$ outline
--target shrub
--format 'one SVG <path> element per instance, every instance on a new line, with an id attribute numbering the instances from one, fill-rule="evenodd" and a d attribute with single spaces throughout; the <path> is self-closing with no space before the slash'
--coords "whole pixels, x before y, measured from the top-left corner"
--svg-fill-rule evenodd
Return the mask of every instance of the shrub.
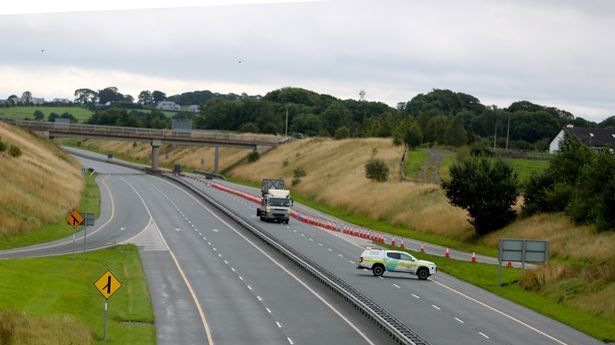
<path id="1" fill-rule="evenodd" d="M 344 139 L 348 138 L 350 135 L 350 130 L 346 127 L 343 126 L 336 129 L 334 138 L 337 140 Z"/>
<path id="2" fill-rule="evenodd" d="M 20 148 L 16 146 L 12 145 L 11 145 L 9 149 L 9 153 L 11 156 L 16 158 L 21 156 L 22 154 L 22 152 Z"/>
<path id="3" fill-rule="evenodd" d="M 285 159 L 282 163 L 282 167 L 286 167 L 290 164 L 289 163 L 288 159 Z"/>
<path id="4" fill-rule="evenodd" d="M 305 170 L 301 167 L 298 167 L 294 169 L 293 173 L 293 177 L 298 178 L 300 178 L 306 176 L 306 174 Z"/>
<path id="5" fill-rule="evenodd" d="M 451 204 L 467 210 L 471 218 L 470 222 L 478 235 L 483 235 L 500 228 L 512 221 L 515 217 L 515 212 L 512 208 L 519 194 L 517 182 L 517 176 L 511 165 L 500 159 L 493 160 L 486 158 L 472 158 L 462 160 L 454 164 L 450 170 L 451 180 L 442 182 L 442 186 Z"/>
<path id="6" fill-rule="evenodd" d="M 248 162 L 252 163 L 256 161 L 260 158 L 260 154 L 255 150 L 252 150 L 247 156 L 247 158 Z"/>
<path id="7" fill-rule="evenodd" d="M 365 172 L 368 179 L 374 180 L 378 182 L 385 182 L 388 180 L 389 170 L 388 166 L 386 165 L 384 161 L 380 159 L 372 158 L 365 165 Z"/>
<path id="8" fill-rule="evenodd" d="M 244 124 L 239 128 L 239 130 L 240 132 L 245 133 L 259 133 L 260 131 L 260 130 L 256 124 L 252 122 L 248 122 Z"/>
<path id="9" fill-rule="evenodd" d="M 292 181 L 292 186 L 294 186 L 298 185 L 301 181 L 301 179 L 299 178 L 294 178 Z"/>
<path id="10" fill-rule="evenodd" d="M 6 149 L 6 144 L 3 143 L 5 142 L 2 142 L 1 138 L 0 141 L 0 152 L 4 152 Z"/>

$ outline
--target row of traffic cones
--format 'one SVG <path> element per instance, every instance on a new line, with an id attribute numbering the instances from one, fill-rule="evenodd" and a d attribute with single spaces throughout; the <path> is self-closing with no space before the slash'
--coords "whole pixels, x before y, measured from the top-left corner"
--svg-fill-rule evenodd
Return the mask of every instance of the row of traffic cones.
<path id="1" fill-rule="evenodd" d="M 470 261 L 472 263 L 477 263 L 477 257 L 474 251 L 472 254 Z M 449 248 L 445 248 L 444 258 L 450 258 L 450 253 Z M 422 241 L 419 250 L 420 253 L 425 253 L 424 245 Z M 405 248 L 404 244 L 403 239 L 400 239 L 400 248 L 403 249 Z M 396 247 L 396 241 L 394 237 L 391 242 L 392 247 Z M 512 268 L 512 262 L 508 260 L 506 267 L 508 268 Z"/>

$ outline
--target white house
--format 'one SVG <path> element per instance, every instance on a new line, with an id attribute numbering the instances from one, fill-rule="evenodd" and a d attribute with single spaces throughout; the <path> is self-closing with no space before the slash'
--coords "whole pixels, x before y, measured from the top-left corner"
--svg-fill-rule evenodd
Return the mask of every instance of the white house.
<path id="1" fill-rule="evenodd" d="M 181 110 L 181 106 L 171 101 L 161 101 L 157 104 L 156 109 L 160 110 L 164 110 L 177 111 Z"/>
<path id="2" fill-rule="evenodd" d="M 40 98 L 32 97 L 31 99 L 31 103 L 34 105 L 41 105 L 45 103 L 45 102 L 44 98 Z"/>
<path id="3" fill-rule="evenodd" d="M 54 98 L 52 102 L 57 103 L 62 103 L 67 104 L 72 102 L 68 99 L 64 98 Z"/>
<path id="4" fill-rule="evenodd" d="M 189 111 L 195 113 L 199 111 L 199 106 L 197 105 L 190 105 L 188 108 Z"/>
<path id="5" fill-rule="evenodd" d="M 613 148 L 615 147 L 615 128 L 596 128 L 574 127 L 568 124 L 567 128 L 561 130 L 551 142 L 549 146 L 549 153 L 553 154 L 559 150 L 561 142 L 564 138 L 565 133 L 567 132 L 571 135 L 573 135 L 582 143 L 590 148 L 597 149 L 607 146 Z"/>

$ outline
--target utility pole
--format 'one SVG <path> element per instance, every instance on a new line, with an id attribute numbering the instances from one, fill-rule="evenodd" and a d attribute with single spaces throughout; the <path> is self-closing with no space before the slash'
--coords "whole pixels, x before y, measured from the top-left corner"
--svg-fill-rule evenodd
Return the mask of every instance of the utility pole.
<path id="1" fill-rule="evenodd" d="M 495 151 L 496 147 L 496 143 L 497 129 L 497 116 L 498 115 L 494 114 L 494 135 L 493 148 Z"/>
<path id="2" fill-rule="evenodd" d="M 288 107 L 288 103 L 286 106 L 286 112 L 285 129 L 285 136 L 288 136 Z"/>
<path id="3" fill-rule="evenodd" d="M 506 145 L 506 151 L 508 151 L 509 140 L 509 136 L 510 120 L 510 113 L 508 113 L 508 121 L 507 128 Z"/>

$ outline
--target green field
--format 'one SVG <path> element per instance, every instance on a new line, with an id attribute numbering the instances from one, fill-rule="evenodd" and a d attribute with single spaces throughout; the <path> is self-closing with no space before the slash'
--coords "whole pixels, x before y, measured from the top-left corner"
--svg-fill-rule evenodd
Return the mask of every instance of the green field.
<path id="1" fill-rule="evenodd" d="M 566 324 L 589 335 L 606 342 L 615 342 L 615 320 L 609 318 L 597 316 L 585 311 L 566 304 L 563 300 L 542 295 L 538 293 L 524 290 L 517 284 L 522 273 L 521 269 L 503 268 L 503 283 L 501 287 L 497 283 L 498 271 L 497 266 L 487 264 L 464 262 L 427 254 L 422 254 L 408 250 L 406 251 L 419 258 L 435 262 L 439 270 L 519 304 Z"/>
<path id="2" fill-rule="evenodd" d="M 532 174 L 542 171 L 548 168 L 549 164 L 548 160 L 519 159 L 518 159 L 505 158 L 504 160 L 511 165 L 518 176 L 518 181 L 523 184 L 527 182 Z M 448 172 L 452 164 L 457 161 L 457 156 L 451 156 L 445 158 L 439 169 L 440 174 L 441 178 L 448 177 Z"/>
<path id="3" fill-rule="evenodd" d="M 88 253 L 85 261 L 82 254 L 43 258 L 0 260 L 0 321 L 7 312 L 9 321 L 16 318 L 10 311 L 23 312 L 24 322 L 19 322 L 15 325 L 0 324 L 0 343 L 27 345 L 44 344 L 127 344 L 144 345 L 155 344 L 156 340 L 153 311 L 149 293 L 136 246 L 131 245 L 124 245 Z M 107 323 L 107 342 L 102 342 L 102 320 L 104 299 L 93 284 L 106 270 L 111 270 L 123 285 L 109 300 L 109 315 Z M 34 339 L 10 342 L 2 337 L 11 339 L 11 333 L 16 334 L 31 333 Z M 64 334 L 71 330 L 86 330 L 78 334 Z M 45 339 L 37 338 L 40 333 L 45 334 Z"/>
<path id="4" fill-rule="evenodd" d="M 39 229 L 34 229 L 10 236 L 4 235 L 0 235 L 0 249 L 14 248 L 52 241 L 71 235 L 74 231 L 67 223 L 63 217 L 58 223 L 46 225 Z M 100 192 L 95 180 L 95 175 L 85 175 L 86 186 L 83 190 L 79 208 L 80 211 L 94 213 L 97 219 L 100 213 Z"/>
<path id="5" fill-rule="evenodd" d="M 27 119 L 34 120 L 33 115 L 36 110 L 42 111 L 45 115 L 45 120 L 47 120 L 50 113 L 54 112 L 60 115 L 66 112 L 70 113 L 77 119 L 79 123 L 83 123 L 89 119 L 92 114 L 91 110 L 78 106 L 16 106 L 14 107 L 0 108 L 0 118 L 17 119 Z M 170 111 L 160 111 L 169 118 L 177 114 L 176 112 Z M 146 112 L 151 112 L 151 109 L 134 109 L 135 111 Z M 127 109 L 129 113 L 132 109 Z"/>
<path id="6" fill-rule="evenodd" d="M 54 112 L 59 115 L 60 115 L 66 112 L 72 114 L 80 123 L 86 121 L 91 116 L 92 112 L 85 108 L 78 106 L 14 106 L 16 107 L 0 108 L 0 118 L 19 119 L 24 119 L 28 118 L 33 120 L 33 113 L 37 110 L 39 110 L 45 114 L 45 120 L 47 120 L 50 113 Z"/>

